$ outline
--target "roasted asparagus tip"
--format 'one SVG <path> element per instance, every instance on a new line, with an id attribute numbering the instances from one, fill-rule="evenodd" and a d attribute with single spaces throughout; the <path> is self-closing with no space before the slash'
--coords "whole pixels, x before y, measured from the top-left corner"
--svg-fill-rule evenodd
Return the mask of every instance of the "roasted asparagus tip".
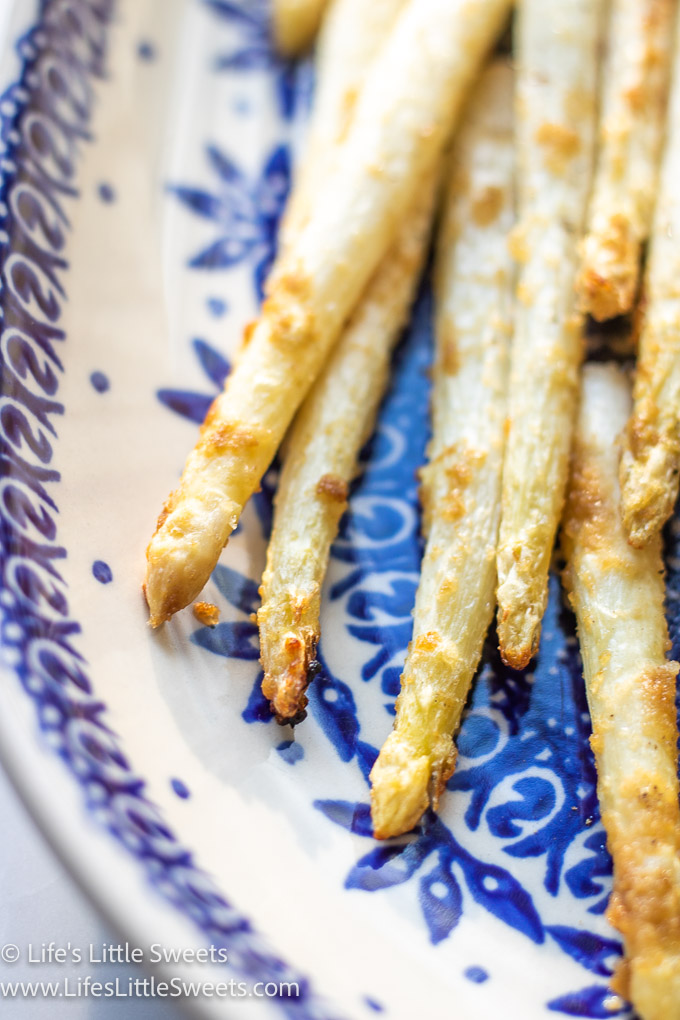
<path id="1" fill-rule="evenodd" d="M 371 771 L 371 810 L 375 838 L 384 839 L 411 831 L 430 804 L 435 811 L 447 781 L 454 772 L 457 752 L 450 734 L 426 735 L 432 742 L 426 749 L 414 746 L 397 728 L 390 733 Z"/>
<path id="2" fill-rule="evenodd" d="M 302 722 L 306 715 L 305 709 L 308 701 L 305 692 L 316 672 L 315 656 L 318 634 L 312 633 L 308 627 L 307 632 L 297 634 L 291 631 L 285 634 L 277 650 L 275 670 L 265 673 L 262 683 L 262 692 L 271 704 L 271 709 L 280 725 Z M 258 613 L 258 623 L 262 627 L 262 621 Z"/>
<path id="3" fill-rule="evenodd" d="M 544 604 L 543 600 L 539 601 L 525 599 L 519 600 L 505 600 L 499 589 L 499 609 L 497 619 L 497 629 L 500 651 L 503 662 L 512 669 L 519 670 L 526 668 L 538 650 Z"/>
<path id="4" fill-rule="evenodd" d="M 196 600 L 216 564 L 223 547 L 224 543 L 197 542 L 192 544 L 192 556 L 187 556 L 185 544 L 166 542 L 158 531 L 147 548 L 147 572 L 143 589 L 150 612 L 150 624 L 154 629 L 168 620 L 177 612 Z"/>
<path id="5" fill-rule="evenodd" d="M 638 278 L 639 241 L 634 235 L 630 224 L 623 216 L 613 215 L 600 233 L 586 235 L 582 245 L 583 266 L 577 285 L 583 310 L 589 313 L 598 321 L 604 321 L 629 312 L 634 304 Z"/>
<path id="6" fill-rule="evenodd" d="M 428 755 L 416 755 L 400 741 L 397 733 L 392 732 L 386 741 L 370 775 L 371 787 L 371 811 L 375 839 L 385 839 L 407 832 L 413 828 L 429 805 L 429 789 L 431 773 L 431 762 Z"/>

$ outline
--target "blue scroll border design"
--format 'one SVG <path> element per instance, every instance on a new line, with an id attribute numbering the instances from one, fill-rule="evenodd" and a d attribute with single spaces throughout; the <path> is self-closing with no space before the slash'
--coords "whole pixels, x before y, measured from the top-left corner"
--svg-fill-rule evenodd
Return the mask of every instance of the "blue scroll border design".
<path id="1" fill-rule="evenodd" d="M 96 81 L 105 77 L 107 33 L 116 0 L 41 0 L 35 24 L 15 43 L 21 71 L 0 97 L 0 616 L 2 657 L 34 704 L 40 731 L 82 787 L 86 808 L 138 862 L 155 891 L 198 926 L 214 945 L 226 948 L 230 966 L 242 978 L 298 984 L 299 996 L 268 999 L 285 1016 L 322 1020 L 331 1016 L 331 1007 L 313 992 L 308 979 L 286 963 L 236 910 L 168 828 L 106 721 L 106 705 L 98 699 L 76 640 L 82 626 L 70 616 L 65 582 L 59 568 L 68 551 L 58 542 L 56 488 L 61 476 L 54 464 L 55 419 L 65 411 L 57 395 L 64 368 L 60 352 L 67 338 L 59 323 L 65 295 L 63 279 L 67 270 L 68 203 L 77 198 L 77 156 L 83 142 L 91 141 L 90 122 Z"/>

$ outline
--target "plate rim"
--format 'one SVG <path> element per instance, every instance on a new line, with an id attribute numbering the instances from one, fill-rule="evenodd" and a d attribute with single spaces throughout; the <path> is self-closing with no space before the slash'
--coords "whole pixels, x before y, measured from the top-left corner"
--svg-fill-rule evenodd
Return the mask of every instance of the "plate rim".
<path id="1" fill-rule="evenodd" d="M 11 707 L 20 697 L 26 715 L 32 702 L 31 722 L 21 727 L 24 737 L 30 728 L 34 732 L 31 746 L 23 749 L 4 713 L 0 713 L 0 762 L 38 829 L 76 883 L 117 934 L 124 934 L 127 926 L 116 906 L 116 896 L 104 894 L 115 883 L 95 881 L 93 868 L 83 872 L 83 854 L 79 848 L 92 824 L 106 844 L 122 863 L 135 866 L 136 877 L 147 893 L 146 908 L 160 917 L 160 907 L 170 908 L 194 933 L 194 942 L 207 941 L 208 932 L 190 911 L 190 901 L 180 900 L 185 890 L 178 886 L 179 902 L 152 881 L 145 856 L 135 850 L 111 822 L 103 824 L 75 764 L 58 739 L 52 748 L 44 738 L 49 727 L 39 712 L 57 706 L 39 701 L 40 685 L 31 690 L 31 666 L 17 648 L 14 662 L 7 660 L 9 646 L 3 638 L 0 649 L 5 656 L 0 675 L 20 686 L 8 691 L 0 685 L 0 700 Z M 3 40 L 5 54 L 13 52 L 19 57 L 19 70 L 0 96 L 0 140 L 6 164 L 0 170 L 0 199 L 8 199 L 15 184 L 20 183 L 30 160 L 22 157 L 22 147 L 26 142 L 23 131 L 16 129 L 21 115 L 35 109 L 47 120 L 53 115 L 52 126 L 58 130 L 68 130 L 55 122 L 55 111 L 40 102 L 40 80 L 32 73 L 40 57 L 64 57 L 64 48 L 75 65 L 62 63 L 68 72 L 76 66 L 84 79 L 91 98 L 97 80 L 106 77 L 107 35 L 117 9 L 117 0 L 85 0 L 80 9 L 86 10 L 92 26 L 100 31 L 100 41 L 90 39 L 89 67 L 75 48 L 81 43 L 73 26 L 57 21 L 62 0 L 41 0 L 27 30 L 18 37 Z M 326 997 L 318 996 L 309 977 L 287 963 L 284 956 L 253 926 L 247 915 L 233 908 L 215 880 L 193 861 L 193 851 L 186 850 L 164 822 L 159 809 L 144 795 L 145 781 L 134 771 L 122 749 L 120 737 L 106 726 L 99 728 L 99 717 L 106 712 L 106 704 L 99 699 L 91 720 L 84 718 L 83 701 L 70 701 L 60 693 L 72 712 L 69 722 L 92 723 L 99 735 L 106 733 L 106 752 L 118 755 L 142 806 L 163 826 L 172 844 L 207 896 L 218 897 L 216 910 L 225 909 L 230 913 L 229 924 L 223 923 L 220 937 L 232 961 L 232 942 L 235 956 L 246 966 L 234 966 L 238 976 L 251 980 L 296 980 L 303 990 L 299 998 L 251 1000 L 252 1015 L 302 1017 L 311 1020 L 328 1020 L 341 1014 Z M 68 272 L 68 262 L 58 257 L 57 252 L 67 253 L 68 218 L 54 192 L 58 191 L 77 197 L 78 170 L 83 142 L 90 143 L 90 108 L 86 108 L 73 128 L 71 139 L 76 150 L 75 173 L 69 187 L 64 180 L 50 193 L 49 186 L 41 192 L 34 173 L 30 184 L 65 227 L 52 252 L 51 281 L 60 296 L 45 333 L 30 330 L 26 314 L 21 322 L 21 302 L 14 297 L 15 308 L 5 315 L 13 296 L 6 284 L 0 292 L 0 334 L 14 326 L 31 342 L 30 351 L 44 357 L 50 373 L 49 400 L 44 397 L 38 431 L 49 447 L 46 463 L 51 464 L 53 446 L 45 433 L 56 435 L 47 415 L 64 411 L 57 400 L 60 372 L 65 372 L 59 358 L 51 348 L 49 333 L 61 340 L 68 339 L 59 325 L 62 303 L 67 299 L 60 278 Z M 61 757 L 60 775 L 78 800 L 78 808 L 70 807 L 79 836 L 74 841 L 48 808 L 48 801 L 32 763 L 36 757 L 43 757 L 54 775 Z M 2 624 L 9 622 L 21 629 L 20 639 L 28 638 L 27 611 L 21 612 L 20 600 L 10 592 L 5 574 L 6 561 L 1 563 L 0 593 Z M 17 254 L 12 243 L 12 225 L 17 223 L 9 200 L 0 214 L 0 241 L 0 271 L 4 272 L 8 259 L 15 255 L 30 267 L 30 256 Z M 65 643 L 66 651 L 83 664 L 77 667 L 75 687 L 82 686 L 92 704 L 96 691 L 86 674 L 82 657 Z M 51 491 L 39 499 L 28 485 L 19 490 L 37 516 L 51 503 Z M 68 603 L 63 593 L 55 595 L 56 615 L 61 611 L 71 627 L 67 634 L 77 634 L 83 627 L 69 616 Z M 2 561 L 17 555 L 11 539 L 3 538 Z M 61 475 L 57 468 L 49 468 L 46 483 L 58 483 Z M 36 418 L 28 403 L 13 394 L 12 399 Z M 222 1000 L 219 1015 L 232 1015 L 232 1008 Z M 191 1016 L 204 1013 L 200 1008 L 182 1004 Z M 16 484 L 17 476 L 6 470 L 1 476 Z M 150 968 L 163 974 L 170 968 L 156 964 Z M 58 530 L 55 523 L 52 540 L 58 548 Z M 41 169 L 34 150 L 34 168 Z M 4 535 L 13 534 L 11 521 Z M 59 675 L 73 681 L 67 670 Z M 51 571 L 54 577 L 63 584 L 57 571 Z M 51 47 L 56 38 L 60 49 Z M 11 446 L 6 458 L 11 462 Z M 213 934 L 220 929 L 213 923 Z"/>

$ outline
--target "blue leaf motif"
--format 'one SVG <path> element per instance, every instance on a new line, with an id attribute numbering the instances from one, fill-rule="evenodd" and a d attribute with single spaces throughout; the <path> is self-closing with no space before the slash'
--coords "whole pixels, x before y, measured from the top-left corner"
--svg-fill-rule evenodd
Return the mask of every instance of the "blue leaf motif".
<path id="1" fill-rule="evenodd" d="M 227 19 L 243 23 L 252 28 L 259 28 L 263 15 L 264 7 L 255 0 L 251 0 L 250 6 L 246 5 L 242 6 L 228 0 L 205 0 L 206 5 L 214 10 L 216 14 Z"/>
<path id="2" fill-rule="evenodd" d="M 222 622 L 213 627 L 203 627 L 191 635 L 191 641 L 200 647 L 217 655 L 228 657 L 233 657 L 243 660 L 259 660 L 259 647 L 257 641 L 257 626 L 249 622 Z"/>
<path id="3" fill-rule="evenodd" d="M 359 766 L 365 780 L 367 781 L 371 770 L 378 756 L 378 749 L 363 741 L 357 741 L 356 746 L 356 753 Z"/>
<path id="4" fill-rule="evenodd" d="M 409 880 L 418 869 L 432 849 L 431 843 L 423 839 L 417 839 L 409 843 L 393 846 L 379 846 L 360 859 L 350 872 L 345 882 L 345 887 L 361 889 L 371 892 L 401 884 Z"/>
<path id="5" fill-rule="evenodd" d="M 372 837 L 373 831 L 369 805 L 365 803 L 358 803 L 335 800 L 316 800 L 313 805 L 333 822 L 347 830 L 363 836 Z"/>
<path id="6" fill-rule="evenodd" d="M 275 60 L 274 56 L 270 51 L 259 45 L 253 45 L 217 58 L 214 65 L 217 70 L 250 70 L 267 69 L 273 66 Z"/>
<path id="7" fill-rule="evenodd" d="M 284 145 L 280 145 L 274 149 L 264 167 L 260 183 L 256 192 L 256 204 L 261 215 L 277 223 L 289 191 L 291 178 L 291 162 L 288 147 Z"/>
<path id="8" fill-rule="evenodd" d="M 213 572 L 212 579 L 223 596 L 236 608 L 249 618 L 241 621 L 225 621 L 214 627 L 202 627 L 193 633 L 190 640 L 200 647 L 217 655 L 251 661 L 259 659 L 258 626 L 250 620 L 250 616 L 254 612 L 259 600 L 257 583 L 230 568 L 218 563 Z"/>
<path id="9" fill-rule="evenodd" d="M 608 1000 L 611 1000 L 611 993 L 607 987 L 597 986 L 588 986 L 580 990 L 557 998 L 547 1003 L 547 1008 L 552 1011 L 561 1013 L 571 1016 L 582 1017 L 595 1020 L 603 1020 L 620 1015 L 623 1011 L 622 1009 L 614 1010 L 608 1008 Z"/>
<path id="10" fill-rule="evenodd" d="M 304 81 L 301 90 L 298 78 L 298 69 L 296 63 L 292 61 L 283 61 L 277 80 L 277 95 L 281 114 L 285 120 L 291 120 L 296 110 L 300 90 L 304 93 Z"/>
<path id="11" fill-rule="evenodd" d="M 158 400 L 171 410 L 198 424 L 203 422 L 213 400 L 213 396 L 189 391 L 170 389 L 160 389 L 156 393 Z M 214 348 L 205 341 L 200 339 L 195 339 L 193 343 L 194 349 L 203 370 L 217 389 L 221 389 L 224 379 L 230 368 L 228 361 Z"/>
<path id="12" fill-rule="evenodd" d="M 253 685 L 246 707 L 242 713 L 242 717 L 246 723 L 271 723 L 274 719 L 271 709 L 271 705 L 269 701 L 262 692 L 261 687 L 264 673 L 260 671 Z"/>
<path id="13" fill-rule="evenodd" d="M 275 252 L 272 250 L 266 252 L 263 256 L 256 264 L 254 271 L 254 281 L 258 302 L 263 303 L 265 296 L 265 291 L 266 283 L 275 259 Z"/>
<path id="14" fill-rule="evenodd" d="M 462 913 L 462 895 L 459 884 L 453 874 L 438 864 L 429 874 L 421 878 L 420 883 L 419 899 L 430 934 L 431 941 L 436 944 L 448 937 L 459 921 Z"/>
<path id="15" fill-rule="evenodd" d="M 208 377 L 217 387 L 222 388 L 225 380 L 230 371 L 231 367 L 229 361 L 217 350 L 204 340 L 200 339 L 194 339 L 193 346 L 201 366 Z"/>
<path id="16" fill-rule="evenodd" d="M 401 670 L 397 667 L 391 667 L 383 670 L 381 681 L 381 690 L 386 694 L 396 699 L 400 691 L 401 685 Z"/>
<path id="17" fill-rule="evenodd" d="M 353 696 L 349 686 L 333 676 L 328 670 L 320 653 L 318 658 L 322 668 L 320 673 L 308 690 L 309 700 L 313 704 L 315 717 L 335 746 L 342 761 L 349 761 L 354 756 L 359 725 L 356 716 L 356 708 Z"/>
<path id="18" fill-rule="evenodd" d="M 162 389 L 157 391 L 156 395 L 159 401 L 171 410 L 197 424 L 201 424 L 204 420 L 213 399 L 212 397 L 190 391 L 167 389 Z"/>
<path id="19" fill-rule="evenodd" d="M 168 190 L 182 201 L 190 210 L 198 215 L 208 219 L 218 219 L 220 215 L 222 204 L 220 199 L 200 189 L 188 187 L 170 185 Z"/>
<path id="20" fill-rule="evenodd" d="M 305 94 L 308 90 L 305 73 L 305 64 L 282 58 L 273 48 L 269 23 L 269 8 L 265 5 L 253 0 L 242 8 L 236 4 L 219 0 L 205 0 L 215 14 L 240 26 L 242 38 L 234 49 L 216 58 L 214 65 L 215 70 L 239 74 L 255 71 L 270 71 L 281 116 L 286 120 L 291 120 L 299 106 L 304 109 Z"/>
<path id="21" fill-rule="evenodd" d="M 257 583 L 234 569 L 218 563 L 213 572 L 212 579 L 223 596 L 235 607 L 248 616 L 257 610 L 260 600 Z"/>
<path id="22" fill-rule="evenodd" d="M 467 885 L 476 902 L 510 926 L 522 932 L 535 942 L 540 943 L 544 941 L 543 926 L 530 896 L 518 881 L 507 871 L 497 866 L 475 860 L 467 855 L 459 855 L 458 862 L 462 865 Z"/>
<path id="23" fill-rule="evenodd" d="M 196 269 L 225 270 L 246 260 L 251 260 L 258 299 L 262 296 L 265 276 L 270 267 L 276 251 L 276 230 L 289 188 L 291 175 L 288 147 L 279 143 L 267 157 L 261 173 L 255 180 L 248 179 L 231 157 L 212 144 L 206 147 L 207 161 L 212 172 L 217 178 L 214 191 L 172 184 L 168 190 L 177 197 L 194 213 L 213 222 L 218 229 L 218 236 L 189 259 L 189 265 Z"/>
<path id="24" fill-rule="evenodd" d="M 613 957 L 620 958 L 622 950 L 621 944 L 618 940 L 605 938 L 586 931 L 565 926 L 551 926 L 546 928 L 546 932 L 557 942 L 564 951 L 585 968 L 603 977 L 610 977 L 614 971 L 609 962 Z"/>
<path id="25" fill-rule="evenodd" d="M 220 239 L 198 253 L 189 260 L 189 267 L 203 269 L 224 269 L 237 264 L 243 260 L 255 246 L 256 242 L 248 239 L 242 240 L 235 237 L 227 237 Z"/>
<path id="26" fill-rule="evenodd" d="M 231 158 L 214 145 L 207 145 L 206 151 L 210 164 L 217 173 L 221 180 L 236 187 L 241 190 L 245 190 L 246 186 L 246 180 L 244 175 Z"/>

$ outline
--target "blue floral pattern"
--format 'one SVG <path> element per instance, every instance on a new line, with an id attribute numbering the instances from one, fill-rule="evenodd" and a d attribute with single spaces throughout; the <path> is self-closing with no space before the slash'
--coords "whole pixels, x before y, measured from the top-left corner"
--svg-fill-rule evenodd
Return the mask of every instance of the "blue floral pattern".
<path id="1" fill-rule="evenodd" d="M 229 361 L 207 341 L 198 338 L 193 341 L 194 351 L 203 370 L 214 387 L 214 392 L 210 394 L 174 389 L 161 389 L 157 391 L 157 398 L 169 409 L 197 424 L 202 423 L 213 400 L 220 391 L 231 368 Z"/>
<path id="2" fill-rule="evenodd" d="M 204 0 L 208 7 L 219 18 L 239 28 L 239 41 L 234 49 L 217 57 L 214 64 L 216 71 L 239 72 L 268 71 L 273 80 L 280 113 L 285 120 L 291 120 L 301 107 L 306 107 L 309 95 L 310 76 L 308 66 L 280 57 L 272 48 L 268 0 Z"/>
<path id="3" fill-rule="evenodd" d="M 211 240 L 209 245 L 190 257 L 189 266 L 199 269 L 224 270 L 247 260 L 253 267 L 256 298 L 262 301 L 264 284 L 275 255 L 278 222 L 289 190 L 291 173 L 289 151 L 286 145 L 277 145 L 267 160 L 258 179 L 250 182 L 233 160 L 213 145 L 206 147 L 206 157 L 211 171 L 216 179 L 214 191 L 209 191 L 196 187 L 180 185 L 170 185 L 168 190 L 196 215 L 214 223 L 218 229 L 218 238 Z"/>

